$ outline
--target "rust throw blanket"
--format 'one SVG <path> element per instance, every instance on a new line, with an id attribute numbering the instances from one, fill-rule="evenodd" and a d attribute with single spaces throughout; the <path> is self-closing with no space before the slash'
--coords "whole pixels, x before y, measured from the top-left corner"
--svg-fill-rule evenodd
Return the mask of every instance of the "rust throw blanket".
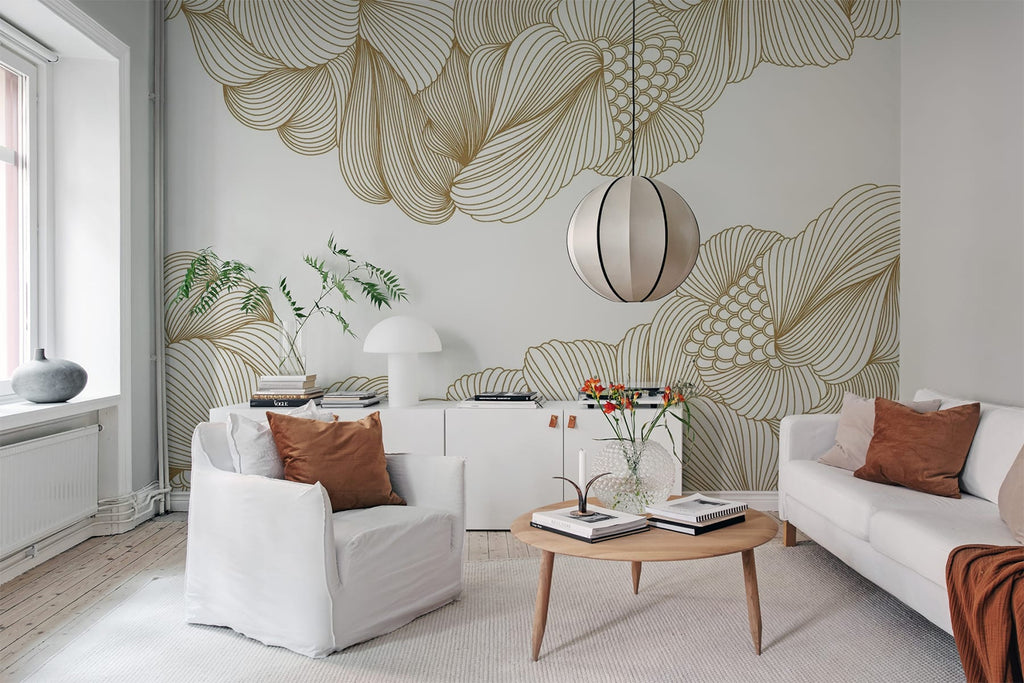
<path id="1" fill-rule="evenodd" d="M 962 545 L 950 552 L 946 567 L 946 578 L 954 636 L 967 680 L 988 682 L 1023 681 L 1022 666 L 1024 662 L 1024 546 Z"/>

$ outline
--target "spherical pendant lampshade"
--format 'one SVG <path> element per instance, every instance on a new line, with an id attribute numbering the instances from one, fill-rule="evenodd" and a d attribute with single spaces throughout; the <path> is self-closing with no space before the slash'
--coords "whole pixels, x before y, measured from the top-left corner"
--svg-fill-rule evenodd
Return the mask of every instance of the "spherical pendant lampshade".
<path id="1" fill-rule="evenodd" d="M 612 301 L 637 302 L 658 300 L 674 291 L 690 273 L 697 259 L 699 248 L 699 230 L 695 216 L 681 196 L 664 183 L 641 176 L 616 178 L 595 188 L 580 202 L 569 223 L 567 244 L 570 260 L 579 277 L 595 292 Z"/>

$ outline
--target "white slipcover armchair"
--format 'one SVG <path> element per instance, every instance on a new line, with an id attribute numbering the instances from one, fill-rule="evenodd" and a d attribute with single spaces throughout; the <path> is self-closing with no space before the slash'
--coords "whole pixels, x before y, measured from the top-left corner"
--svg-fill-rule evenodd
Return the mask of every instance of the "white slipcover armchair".
<path id="1" fill-rule="evenodd" d="M 234 472 L 224 423 L 202 423 L 193 434 L 191 488 L 188 527 L 185 591 L 187 622 L 225 626 L 268 645 L 280 646 L 316 658 L 393 630 L 455 599 L 462 589 L 462 550 L 464 534 L 464 463 L 461 459 L 415 454 L 387 455 L 387 466 L 394 490 L 407 501 L 407 506 L 382 506 L 333 513 L 327 493 L 319 483 L 311 485 Z"/>

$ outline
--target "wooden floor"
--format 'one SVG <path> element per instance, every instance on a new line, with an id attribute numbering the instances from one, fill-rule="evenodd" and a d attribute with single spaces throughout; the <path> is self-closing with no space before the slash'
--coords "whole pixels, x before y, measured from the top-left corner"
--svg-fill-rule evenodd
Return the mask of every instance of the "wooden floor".
<path id="1" fill-rule="evenodd" d="M 31 674 L 69 642 L 86 630 L 101 617 L 152 579 L 180 574 L 185 570 L 186 513 L 173 513 L 146 522 L 122 535 L 92 538 L 0 586 L 0 681 L 19 681 Z M 520 542 L 506 532 L 467 532 L 463 552 L 465 561 L 479 561 L 540 556 L 540 551 Z"/>

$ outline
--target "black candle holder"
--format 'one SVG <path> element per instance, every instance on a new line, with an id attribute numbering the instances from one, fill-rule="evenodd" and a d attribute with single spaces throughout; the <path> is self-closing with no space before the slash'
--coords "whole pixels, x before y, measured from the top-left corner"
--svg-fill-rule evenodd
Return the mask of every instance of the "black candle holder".
<path id="1" fill-rule="evenodd" d="M 552 478 L 561 479 L 566 481 L 573 485 L 578 495 L 578 509 L 570 512 L 570 515 L 576 517 L 588 517 L 598 513 L 587 510 L 587 495 L 592 484 L 598 479 L 604 476 L 611 474 L 611 472 L 607 472 L 596 475 L 587 482 L 584 490 L 581 490 L 579 485 L 568 477 L 556 476 Z"/>

